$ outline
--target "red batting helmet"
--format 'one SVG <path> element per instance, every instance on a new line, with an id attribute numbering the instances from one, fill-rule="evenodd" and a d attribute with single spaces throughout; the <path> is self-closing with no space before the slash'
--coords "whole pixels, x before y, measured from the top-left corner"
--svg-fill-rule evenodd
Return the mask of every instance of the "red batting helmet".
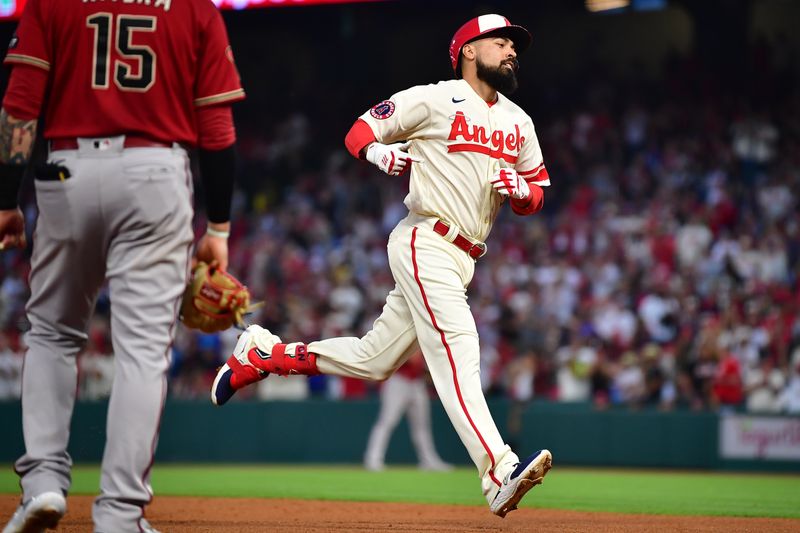
<path id="1" fill-rule="evenodd" d="M 469 42 L 491 33 L 495 33 L 507 37 L 513 41 L 517 53 L 521 53 L 530 45 L 532 38 L 530 33 L 523 27 L 511 24 L 506 17 L 495 14 L 487 14 L 471 19 L 459 28 L 452 38 L 449 49 L 449 53 L 453 70 L 459 75 L 459 60 L 462 47 Z"/>

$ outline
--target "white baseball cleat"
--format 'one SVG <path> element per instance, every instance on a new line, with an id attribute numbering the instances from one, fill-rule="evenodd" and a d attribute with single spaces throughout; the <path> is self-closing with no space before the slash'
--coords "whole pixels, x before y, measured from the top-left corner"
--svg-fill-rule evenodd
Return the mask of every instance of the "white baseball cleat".
<path id="1" fill-rule="evenodd" d="M 19 506 L 1 533 L 43 533 L 48 529 L 55 529 L 59 521 L 66 512 L 66 499 L 62 494 L 54 492 L 45 492 L 29 500 L 27 504 Z"/>
<path id="2" fill-rule="evenodd" d="M 533 454 L 524 460 L 517 464 L 516 468 L 506 476 L 490 506 L 490 510 L 502 519 L 507 513 L 516 509 L 519 502 L 531 488 L 542 483 L 544 477 L 552 467 L 552 455 L 548 450 L 544 449 Z"/>
<path id="3" fill-rule="evenodd" d="M 262 369 L 255 366 L 249 357 L 250 351 L 255 351 L 257 355 L 254 360 L 258 361 L 260 357 L 267 357 L 275 344 L 281 343 L 281 339 L 277 336 L 272 334 L 268 330 L 257 325 L 251 325 L 241 334 L 234 349 L 233 353 L 228 360 L 218 371 L 211 389 L 211 400 L 214 405 L 222 406 L 234 395 L 236 391 L 246 386 L 266 378 L 269 374 Z"/>

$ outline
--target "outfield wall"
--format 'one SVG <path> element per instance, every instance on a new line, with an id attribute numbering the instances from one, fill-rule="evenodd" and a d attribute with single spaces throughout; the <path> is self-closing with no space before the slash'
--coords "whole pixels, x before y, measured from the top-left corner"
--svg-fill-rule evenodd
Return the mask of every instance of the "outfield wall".
<path id="1" fill-rule="evenodd" d="M 379 405 L 376 400 L 337 402 L 313 400 L 304 402 L 232 403 L 220 409 L 204 402 L 169 401 L 165 408 L 157 459 L 166 462 L 359 463 Z M 553 451 L 556 462 L 563 465 L 773 470 L 778 471 L 800 471 L 800 459 L 742 459 L 750 452 L 740 444 L 737 459 L 723 459 L 721 453 L 731 447 L 720 443 L 720 415 L 708 412 L 672 412 L 617 410 L 597 411 L 584 404 L 533 403 L 525 409 L 522 419 L 522 430 L 514 446 L 523 454 L 545 447 Z M 77 404 L 69 450 L 76 462 L 99 462 L 102 452 L 106 407 L 105 402 Z M 0 461 L 11 462 L 22 452 L 22 441 L 19 403 L 0 403 L 0 418 L 3 422 L 3 437 L 0 441 Z M 467 465 L 470 461 L 440 405 L 433 404 L 434 437 L 441 455 L 450 462 Z M 782 440 L 786 451 L 800 450 L 800 418 L 777 417 L 766 420 L 779 429 L 771 432 L 761 431 L 757 455 L 770 457 L 771 440 Z M 411 446 L 406 423 L 402 422 L 392 436 L 386 463 L 415 463 L 415 455 Z M 490 406 L 502 433 L 508 438 L 506 427 L 509 405 L 507 401 L 492 401 Z M 752 432 L 753 419 L 741 418 L 736 423 Z M 730 419 L 722 427 L 731 428 Z"/>

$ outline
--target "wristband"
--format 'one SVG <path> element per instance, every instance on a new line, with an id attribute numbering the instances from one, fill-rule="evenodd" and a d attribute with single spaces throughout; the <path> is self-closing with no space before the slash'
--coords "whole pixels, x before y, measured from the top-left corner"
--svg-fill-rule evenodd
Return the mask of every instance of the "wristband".
<path id="1" fill-rule="evenodd" d="M 0 210 L 6 210 L 18 208 L 18 200 L 19 192 L 26 168 L 25 166 L 0 163 Z"/>
<path id="2" fill-rule="evenodd" d="M 533 201 L 533 195 L 529 191 L 529 195 L 525 198 L 517 199 L 519 198 L 512 198 L 512 202 L 520 209 L 525 209 L 529 208 Z"/>
<path id="3" fill-rule="evenodd" d="M 206 234 L 210 236 L 227 239 L 230 235 L 230 231 L 223 231 L 212 229 L 211 227 L 207 227 Z"/>

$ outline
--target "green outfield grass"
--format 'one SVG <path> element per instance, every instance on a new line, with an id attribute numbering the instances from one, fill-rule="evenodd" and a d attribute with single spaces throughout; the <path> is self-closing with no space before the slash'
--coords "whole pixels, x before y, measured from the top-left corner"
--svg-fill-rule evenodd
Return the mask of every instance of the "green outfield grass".
<path id="1" fill-rule="evenodd" d="M 523 501 L 522 506 L 592 511 L 680 515 L 711 515 L 800 518 L 800 476 L 696 472 L 597 470 L 556 467 L 548 476 L 544 485 L 536 488 Z M 333 500 L 412 502 L 439 504 L 485 505 L 474 469 L 462 468 L 446 473 L 429 473 L 410 468 L 394 468 L 378 473 L 367 472 L 357 467 L 248 465 L 242 466 L 157 465 L 153 472 L 152 481 L 156 495 L 320 499 Z M 97 467 L 78 467 L 74 469 L 73 494 L 95 494 L 100 472 Z M 17 479 L 9 469 L 0 474 L 0 493 L 18 492 Z"/>

